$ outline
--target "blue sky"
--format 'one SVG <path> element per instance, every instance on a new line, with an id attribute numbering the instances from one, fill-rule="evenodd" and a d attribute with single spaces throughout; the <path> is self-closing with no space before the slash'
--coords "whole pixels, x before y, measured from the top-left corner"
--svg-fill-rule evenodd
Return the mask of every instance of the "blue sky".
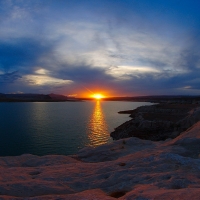
<path id="1" fill-rule="evenodd" d="M 200 14 L 199 10 L 200 2 L 195 0 L 92 0 L 0 0 L 0 93 L 56 93 L 68 95 L 74 94 L 78 96 L 89 95 L 100 91 L 106 95 L 113 96 L 156 95 L 178 94 L 200 95 Z"/>

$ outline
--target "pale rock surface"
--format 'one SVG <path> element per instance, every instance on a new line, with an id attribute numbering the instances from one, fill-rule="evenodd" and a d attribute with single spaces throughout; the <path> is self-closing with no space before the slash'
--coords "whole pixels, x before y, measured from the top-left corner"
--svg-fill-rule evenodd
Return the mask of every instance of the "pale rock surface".
<path id="1" fill-rule="evenodd" d="M 162 200 L 174 199 L 187 200 L 196 200 L 200 199 L 200 121 L 176 138 L 158 142 L 143 140 L 133 137 L 116 141 L 111 144 L 100 146 L 96 148 L 83 148 L 77 155 L 69 156 L 45 156 L 41 157 L 32 155 L 25 155 L 14 157 L 0 157 L 0 199 L 21 199 L 29 199 L 33 200 L 40 199 L 58 199 L 81 200 L 110 200 L 114 199 L 127 200 Z"/>

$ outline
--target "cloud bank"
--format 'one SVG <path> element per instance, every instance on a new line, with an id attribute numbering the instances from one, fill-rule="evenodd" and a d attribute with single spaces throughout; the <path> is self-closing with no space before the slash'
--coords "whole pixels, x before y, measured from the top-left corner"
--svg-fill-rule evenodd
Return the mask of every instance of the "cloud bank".
<path id="1" fill-rule="evenodd" d="M 56 93 L 84 95 L 88 95 L 88 89 L 93 92 L 100 91 L 112 96 L 122 96 L 172 94 L 199 94 L 200 76 L 200 49 L 199 45 L 200 39 L 199 35 L 200 29 L 200 15 L 197 9 L 200 5 L 198 1 L 191 2 L 187 0 L 179 1 L 151 1 L 143 0 L 139 1 L 121 0 L 100 1 L 78 0 L 71 1 L 53 0 L 46 1 L 42 0 L 28 1 L 6 0 L 0 2 L 0 24 L 1 28 L 0 35 L 0 92 L 10 93 L 18 91 L 33 93 Z"/>

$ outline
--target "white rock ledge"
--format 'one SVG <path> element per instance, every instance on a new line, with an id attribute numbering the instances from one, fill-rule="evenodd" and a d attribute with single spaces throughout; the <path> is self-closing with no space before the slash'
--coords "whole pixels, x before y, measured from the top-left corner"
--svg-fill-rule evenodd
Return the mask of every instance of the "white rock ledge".
<path id="1" fill-rule="evenodd" d="M 116 141 L 111 144 L 104 145 L 96 148 L 83 148 L 77 155 L 69 156 L 58 156 L 54 155 L 41 157 L 32 155 L 25 155 L 14 157 L 0 157 L 0 199 L 30 199 L 34 200 L 39 199 L 53 199 L 86 200 L 109 200 L 113 199 L 140 200 L 161 200 L 176 199 L 186 200 L 190 199 L 195 200 L 199 200 L 200 194 L 200 121 L 178 137 L 172 140 L 157 142 L 143 140 L 136 138 L 129 138 Z"/>

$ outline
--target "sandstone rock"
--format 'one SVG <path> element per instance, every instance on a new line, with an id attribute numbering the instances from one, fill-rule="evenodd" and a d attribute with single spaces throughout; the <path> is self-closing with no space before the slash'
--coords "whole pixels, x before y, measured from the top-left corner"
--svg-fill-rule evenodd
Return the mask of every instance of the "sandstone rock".
<path id="1" fill-rule="evenodd" d="M 189 104 L 191 105 L 181 105 L 181 109 L 176 103 L 175 105 L 171 104 L 170 105 L 166 104 L 159 104 L 151 106 L 142 106 L 132 111 L 132 114 L 130 115 L 133 119 L 126 122 L 118 127 L 110 134 L 113 139 L 116 140 L 124 138 L 133 137 L 137 137 L 143 139 L 153 140 L 154 141 L 165 140 L 168 138 L 174 138 L 178 136 L 182 132 L 186 130 L 194 124 L 200 120 L 200 108 L 195 105 Z"/>
<path id="2" fill-rule="evenodd" d="M 33 200 L 40 199 L 67 199 L 71 200 L 86 199 L 88 200 L 101 199 L 109 200 L 117 198 L 121 200 L 140 199 L 166 199 L 181 199 L 185 200 L 192 199 L 197 200 L 200 195 L 200 159 L 197 154 L 200 152 L 200 121 L 181 134 L 176 139 L 154 142 L 156 141 L 142 140 L 135 137 L 118 140 L 112 143 L 95 148 L 86 148 L 81 150 L 77 155 L 69 156 L 41 156 L 25 155 L 14 157 L 0 157 L 0 199 L 29 199 Z"/>

